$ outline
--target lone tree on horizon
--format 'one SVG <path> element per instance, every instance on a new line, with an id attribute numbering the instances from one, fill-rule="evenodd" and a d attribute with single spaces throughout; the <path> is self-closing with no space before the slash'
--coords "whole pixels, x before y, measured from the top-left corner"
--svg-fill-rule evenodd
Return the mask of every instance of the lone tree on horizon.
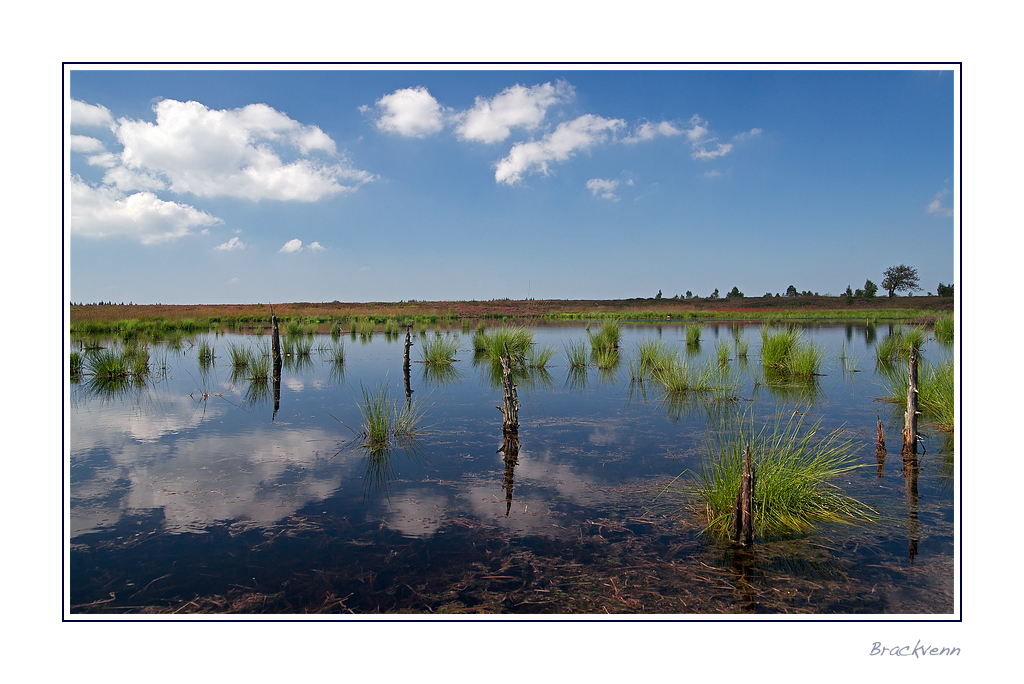
<path id="1" fill-rule="evenodd" d="M 883 279 L 881 283 L 881 287 L 887 290 L 889 298 L 893 297 L 896 291 L 904 291 L 911 292 L 920 290 L 918 274 L 916 269 L 906 265 L 903 264 L 887 268 L 883 272 Z"/>

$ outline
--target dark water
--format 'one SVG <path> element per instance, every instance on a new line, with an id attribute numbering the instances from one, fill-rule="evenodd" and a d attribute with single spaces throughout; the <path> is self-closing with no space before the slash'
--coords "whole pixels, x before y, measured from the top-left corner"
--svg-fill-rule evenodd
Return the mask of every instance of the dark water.
<path id="1" fill-rule="evenodd" d="M 571 372 L 562 353 L 565 341 L 587 338 L 583 326 L 534 327 L 534 342 L 558 349 L 547 370 L 519 378 L 520 426 L 517 461 L 504 458 L 500 411 L 502 390 L 489 361 L 474 361 L 471 335 L 453 330 L 461 349 L 452 374 L 433 372 L 417 361 L 423 338 L 414 332 L 410 384 L 425 427 L 417 439 L 384 452 L 369 452 L 356 439 L 363 388 L 388 387 L 391 399 L 404 406 L 403 337 L 342 338 L 347 353 L 341 370 L 316 348 L 331 338 L 317 335 L 309 359 L 287 359 L 276 409 L 273 388 L 232 378 L 228 343 L 269 346 L 269 337 L 211 334 L 187 340 L 176 350 L 162 342 L 150 344 L 151 364 L 168 366 L 141 387 L 99 388 L 86 376 L 71 385 L 70 598 L 71 612 L 434 613 L 951 613 L 953 609 L 954 523 L 953 438 L 923 423 L 925 453 L 905 468 L 898 452 L 902 410 L 884 401 L 885 379 L 876 372 L 873 345 L 887 335 L 887 326 L 819 325 L 803 327 L 803 336 L 826 350 L 822 373 L 812 388 L 760 385 L 759 325 L 709 324 L 698 351 L 687 350 L 683 326 L 623 325 L 619 367 Z M 794 538 L 756 543 L 749 551 L 702 536 L 702 522 L 680 486 L 702 462 L 707 431 L 727 412 L 740 412 L 764 423 L 797 409 L 829 430 L 842 425 L 862 446 L 857 457 L 865 465 L 836 484 L 879 512 L 879 523 L 824 525 Z M 748 340 L 748 358 L 728 361 L 735 388 L 728 399 L 698 395 L 672 401 L 654 382 L 631 383 L 628 365 L 639 340 L 660 338 L 696 363 L 714 358 L 716 343 Z M 891 452 L 881 467 L 875 457 L 876 416 L 882 418 Z M 951 350 L 930 338 L 923 353 L 929 362 L 950 356 Z M 211 342 L 217 356 L 208 368 L 198 362 L 198 342 Z M 844 372 L 843 348 L 858 372 Z"/>

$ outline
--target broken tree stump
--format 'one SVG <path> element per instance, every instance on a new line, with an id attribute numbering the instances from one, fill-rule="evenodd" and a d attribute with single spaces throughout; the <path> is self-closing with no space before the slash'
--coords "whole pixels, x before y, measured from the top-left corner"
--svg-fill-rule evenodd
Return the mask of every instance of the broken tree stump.
<path id="1" fill-rule="evenodd" d="M 512 365 L 510 353 L 506 344 L 504 344 L 504 353 L 500 358 L 503 373 L 502 382 L 504 393 L 502 406 L 496 407 L 503 413 L 503 432 L 517 432 L 519 427 L 518 412 L 520 405 L 518 401 L 515 384 L 512 378 Z"/>
<path id="2" fill-rule="evenodd" d="M 281 355 L 279 329 L 278 319 L 271 305 L 272 339 L 272 348 L 273 360 L 276 370 L 281 361 Z"/>
<path id="3" fill-rule="evenodd" d="M 406 397 L 407 401 L 407 406 L 411 406 L 411 395 L 413 391 L 411 387 L 410 358 L 410 349 L 412 345 L 411 338 L 411 324 L 406 324 L 406 337 L 404 345 L 403 371 Z"/>
<path id="4" fill-rule="evenodd" d="M 740 485 L 738 491 L 734 510 L 733 531 L 732 540 L 739 543 L 742 537 L 743 546 L 750 546 L 753 541 L 753 507 L 754 473 L 749 444 L 745 448 Z"/>
<path id="5" fill-rule="evenodd" d="M 917 453 L 917 441 L 918 391 L 917 385 L 918 375 L 917 371 L 918 351 L 915 347 L 911 346 L 910 351 L 908 387 L 907 392 L 907 404 L 905 416 L 905 422 L 902 434 L 903 443 L 901 452 L 904 457 Z"/>

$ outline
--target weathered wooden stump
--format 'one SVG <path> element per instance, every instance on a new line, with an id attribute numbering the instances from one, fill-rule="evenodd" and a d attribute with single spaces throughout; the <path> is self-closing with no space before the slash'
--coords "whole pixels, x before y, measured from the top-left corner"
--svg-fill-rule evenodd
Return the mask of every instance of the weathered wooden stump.
<path id="1" fill-rule="evenodd" d="M 512 378 L 512 363 L 510 353 L 505 343 L 504 353 L 500 358 L 503 373 L 502 382 L 504 394 L 503 399 L 503 405 L 496 407 L 503 413 L 503 432 L 517 432 L 519 427 L 518 412 L 520 405 L 517 397 L 516 386 Z"/>
<path id="2" fill-rule="evenodd" d="M 879 418 L 876 415 L 877 425 L 876 456 L 878 467 L 877 474 L 878 478 L 882 478 L 884 471 L 884 464 L 887 453 L 885 445 L 885 441 L 884 428 Z"/>
<path id="3" fill-rule="evenodd" d="M 902 452 L 903 457 L 917 453 L 917 444 L 918 440 L 917 429 L 918 403 L 917 374 L 918 350 L 912 346 L 910 350 L 908 387 L 907 392 L 907 404 L 905 416 L 905 422 L 902 434 L 903 443 Z"/>
<path id="4" fill-rule="evenodd" d="M 407 406 L 411 406 L 411 395 L 413 391 L 411 388 L 410 353 L 410 349 L 413 343 L 411 341 L 411 324 L 406 324 L 406 337 L 404 345 L 403 371 L 406 397 L 407 401 Z"/>
<path id="5" fill-rule="evenodd" d="M 736 503 L 734 509 L 733 532 L 732 539 L 735 543 L 742 539 L 743 546 L 750 546 L 753 542 L 753 496 L 755 479 L 749 444 L 745 448 L 740 485 L 737 494 Z"/>

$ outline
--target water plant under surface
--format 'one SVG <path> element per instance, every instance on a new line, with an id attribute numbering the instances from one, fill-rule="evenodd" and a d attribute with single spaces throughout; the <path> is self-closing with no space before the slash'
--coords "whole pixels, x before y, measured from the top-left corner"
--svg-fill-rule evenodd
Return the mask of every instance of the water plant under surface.
<path id="1" fill-rule="evenodd" d="M 695 478 L 686 486 L 706 524 L 705 532 L 717 538 L 726 538 L 731 530 L 745 449 L 749 446 L 755 474 L 753 521 L 755 534 L 763 540 L 802 533 L 821 522 L 848 522 L 871 520 L 874 512 L 870 507 L 844 494 L 834 483 L 836 479 L 862 466 L 856 459 L 857 445 L 841 427 L 820 435 L 820 420 L 805 426 L 803 415 L 795 412 L 785 417 L 778 413 L 773 422 L 762 426 L 756 424 L 752 415 L 746 418 L 730 414 L 707 439 L 705 460 Z"/>

